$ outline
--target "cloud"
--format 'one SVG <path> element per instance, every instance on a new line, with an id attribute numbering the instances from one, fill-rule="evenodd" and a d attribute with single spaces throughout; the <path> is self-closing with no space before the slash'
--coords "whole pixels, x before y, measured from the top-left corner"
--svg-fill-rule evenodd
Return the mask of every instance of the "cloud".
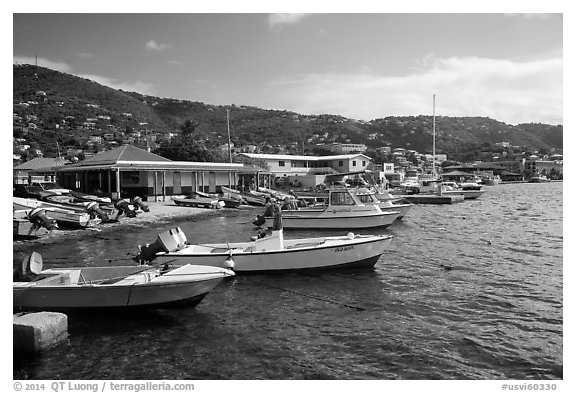
<path id="1" fill-rule="evenodd" d="M 78 55 L 77 56 L 84 59 L 91 59 L 95 57 L 95 55 L 91 53 L 81 52 L 76 54 Z"/>
<path id="2" fill-rule="evenodd" d="M 162 52 L 170 46 L 167 44 L 163 44 L 157 43 L 153 40 L 151 40 L 145 43 L 146 47 L 149 51 L 153 51 Z"/>
<path id="3" fill-rule="evenodd" d="M 37 58 L 33 57 L 13 56 L 13 64 L 28 64 L 33 65 L 37 64 L 38 66 L 47 68 L 62 72 L 69 73 L 73 68 L 67 64 L 63 62 L 53 61 L 45 58 L 39 57 Z"/>
<path id="4" fill-rule="evenodd" d="M 305 18 L 311 15 L 306 13 L 278 13 L 274 14 L 270 14 L 268 17 L 268 23 L 269 27 L 274 28 L 280 28 L 286 25 L 296 24 Z"/>
<path id="5" fill-rule="evenodd" d="M 271 96 L 281 97 L 282 102 L 260 103 L 268 107 L 282 107 L 301 113 L 334 113 L 353 118 L 368 120 L 395 115 L 416 115 L 432 113 L 432 94 L 437 96 L 437 114 L 448 116 L 486 116 L 511 124 L 526 122 L 562 123 L 562 58 L 525 62 L 469 57 L 461 58 L 453 57 L 444 59 L 426 58 L 413 73 L 402 76 L 391 76 L 379 75 L 364 69 L 348 74 L 308 74 L 295 79 L 284 78 L 271 83 L 268 88 Z"/>

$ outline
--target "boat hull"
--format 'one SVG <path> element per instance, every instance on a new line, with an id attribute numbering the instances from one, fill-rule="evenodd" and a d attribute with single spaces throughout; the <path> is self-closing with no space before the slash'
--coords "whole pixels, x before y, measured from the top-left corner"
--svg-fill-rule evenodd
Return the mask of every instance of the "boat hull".
<path id="1" fill-rule="evenodd" d="M 474 199 L 478 198 L 483 195 L 486 191 L 484 190 L 449 190 L 445 191 L 442 191 L 442 195 L 463 195 L 465 200 L 466 199 Z"/>
<path id="2" fill-rule="evenodd" d="M 41 310 L 64 311 L 104 309 L 129 309 L 152 308 L 164 308 L 190 306 L 198 303 L 226 277 L 234 274 L 230 273 L 201 273 L 203 277 L 190 280 L 187 271 L 198 267 L 183 266 L 173 275 L 160 276 L 144 284 L 135 283 L 128 280 L 125 284 L 96 284 L 32 285 L 35 283 L 13 283 L 13 309 L 20 311 L 37 311 Z M 63 271 L 62 280 L 66 280 L 66 269 L 54 269 L 52 271 Z"/>
<path id="3" fill-rule="evenodd" d="M 189 246 L 177 252 L 158 254 L 156 260 L 161 263 L 168 263 L 176 265 L 185 264 L 191 264 L 220 267 L 226 266 L 227 261 L 230 257 L 234 263 L 234 271 L 238 273 L 275 272 L 340 269 L 373 267 L 386 250 L 392 240 L 392 236 L 362 236 L 356 235 L 351 241 L 347 236 L 284 240 L 285 246 L 283 250 L 276 249 L 257 251 L 245 251 L 253 243 L 239 243 L 204 245 Z"/>
<path id="4" fill-rule="evenodd" d="M 286 210 L 282 211 L 282 227 L 285 229 L 305 229 L 348 230 L 374 228 L 385 228 L 392 224 L 400 214 L 398 210 L 387 211 L 368 209 L 364 211 L 355 210 L 351 211 L 339 210 L 325 210 L 312 208 L 308 210 Z M 266 217 L 265 226 L 271 227 L 273 223 L 272 217 Z"/>

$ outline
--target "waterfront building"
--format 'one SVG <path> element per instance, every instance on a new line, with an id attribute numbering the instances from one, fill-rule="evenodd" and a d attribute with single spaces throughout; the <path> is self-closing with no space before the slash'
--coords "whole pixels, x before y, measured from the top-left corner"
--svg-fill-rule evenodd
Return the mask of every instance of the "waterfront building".
<path id="1" fill-rule="evenodd" d="M 13 168 L 13 184 L 30 184 L 33 182 L 55 182 L 56 176 L 56 169 L 70 163 L 68 160 L 61 158 L 53 158 L 37 157 Z"/>
<path id="2" fill-rule="evenodd" d="M 262 168 L 248 164 L 228 163 L 173 161 L 131 145 L 125 145 L 100 153 L 84 161 L 56 168 L 58 183 L 64 187 L 88 193 L 100 193 L 115 198 L 127 198 L 139 196 L 146 200 L 165 200 L 175 195 L 188 195 L 194 191 L 210 192 L 211 193 L 220 191 L 222 186 L 245 189 L 249 188 L 254 189 L 258 186 L 270 187 L 272 180 L 269 172 Z"/>

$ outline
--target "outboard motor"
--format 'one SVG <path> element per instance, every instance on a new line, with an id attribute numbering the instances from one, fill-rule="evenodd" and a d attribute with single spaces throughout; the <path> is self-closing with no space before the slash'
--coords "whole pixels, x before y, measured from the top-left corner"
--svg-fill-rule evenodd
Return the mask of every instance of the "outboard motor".
<path id="1" fill-rule="evenodd" d="M 31 254 L 27 255 L 20 266 L 20 268 L 15 270 L 13 276 L 13 280 L 16 281 L 23 282 L 32 281 L 35 277 L 41 273 L 43 264 L 42 258 L 40 254 L 36 252 L 32 252 Z"/>
<path id="2" fill-rule="evenodd" d="M 128 217 L 132 218 L 136 217 L 136 214 L 134 210 L 130 209 L 128 201 L 123 199 L 119 199 L 115 201 L 114 202 L 114 207 L 118 209 L 121 213 L 123 213 Z"/>
<path id="3" fill-rule="evenodd" d="M 139 246 L 139 251 L 134 259 L 141 264 L 154 260 L 158 252 L 171 252 L 181 250 L 186 244 L 187 238 L 179 226 L 159 234 L 155 242 L 151 244 L 147 244 L 144 246 Z"/>
<path id="4" fill-rule="evenodd" d="M 99 204 L 96 202 L 91 202 L 86 206 L 86 210 L 91 216 L 95 215 L 103 221 L 101 222 L 106 222 L 110 221 L 110 219 L 108 215 L 100 209 Z"/>
<path id="5" fill-rule="evenodd" d="M 149 207 L 143 203 L 142 198 L 138 196 L 137 196 L 132 199 L 132 204 L 138 208 L 139 208 L 145 212 L 149 212 Z"/>
<path id="6" fill-rule="evenodd" d="M 257 226 L 261 226 L 265 224 L 266 220 L 264 215 L 257 215 L 255 221 L 254 219 L 253 224 Z"/>
<path id="7" fill-rule="evenodd" d="M 36 208 L 27 213 L 29 221 L 40 226 L 45 228 L 49 230 L 52 230 L 58 227 L 55 220 L 49 219 L 46 215 L 45 209 L 40 208 Z"/>

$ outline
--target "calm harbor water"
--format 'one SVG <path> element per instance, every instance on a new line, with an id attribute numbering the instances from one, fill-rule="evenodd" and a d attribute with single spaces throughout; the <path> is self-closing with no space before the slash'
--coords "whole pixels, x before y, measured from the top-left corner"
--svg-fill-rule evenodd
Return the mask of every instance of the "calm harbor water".
<path id="1" fill-rule="evenodd" d="M 153 311 L 137 314 L 70 315 L 69 320 L 69 343 L 34 360 L 14 363 L 13 379 L 357 379 L 563 379 L 563 232 L 562 183 L 501 185 L 489 188 L 482 198 L 452 205 L 416 205 L 405 219 L 382 231 L 395 236 L 390 248 L 373 269 L 299 274 L 237 276 L 216 288 L 195 308 Z M 121 232 L 95 233 L 93 237 L 50 245 L 14 243 L 15 264 L 32 250 L 42 253 L 45 267 L 129 263 L 139 244 L 153 241 L 159 232 L 180 225 L 190 242 L 244 241 L 256 232 L 251 222 L 258 208 L 193 221 L 159 222 L 155 225 L 131 226 Z M 292 231 L 285 236 L 302 237 L 320 233 Z M 361 233 L 379 233 L 375 229 Z"/>

